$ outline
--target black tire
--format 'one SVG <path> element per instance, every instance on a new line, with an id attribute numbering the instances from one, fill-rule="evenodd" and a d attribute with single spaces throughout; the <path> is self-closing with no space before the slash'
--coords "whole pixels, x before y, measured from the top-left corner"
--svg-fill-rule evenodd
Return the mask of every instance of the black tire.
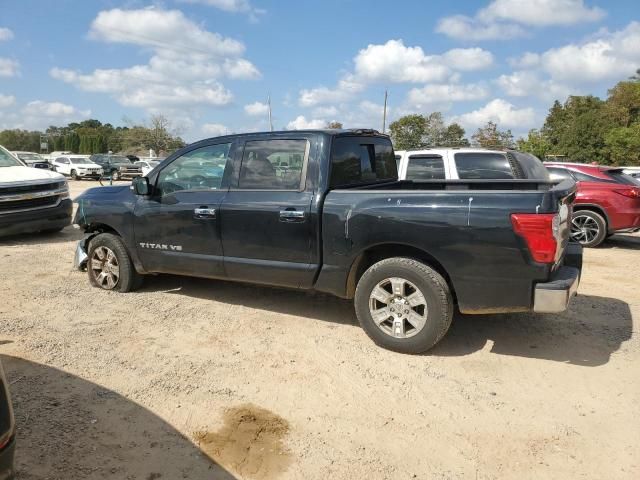
<path id="1" fill-rule="evenodd" d="M 120 237 L 116 235 L 108 233 L 102 233 L 91 239 L 89 244 L 87 270 L 91 285 L 97 288 L 122 292 L 128 292 L 137 289 L 142 285 L 143 277 L 135 269 L 124 243 Z M 92 266 L 92 261 L 95 251 L 100 247 L 105 247 L 113 252 L 117 260 L 117 264 L 119 268 L 119 277 L 112 288 L 108 288 L 105 284 L 98 281 L 96 270 Z"/>
<path id="2" fill-rule="evenodd" d="M 401 353 L 415 354 L 424 352 L 435 346 L 444 336 L 450 327 L 453 316 L 453 302 L 451 292 L 444 278 L 437 272 L 422 262 L 409 258 L 395 257 L 380 261 L 371 266 L 362 276 L 358 282 L 355 294 L 354 302 L 356 314 L 360 324 L 365 331 L 376 344 L 384 348 Z M 382 282 L 391 278 L 399 278 L 407 281 L 419 289 L 426 302 L 426 322 L 423 327 L 412 336 L 405 338 L 397 338 L 386 332 L 374 321 L 370 309 L 371 296 L 374 289 Z"/>
<path id="3" fill-rule="evenodd" d="M 578 210 L 573 212 L 571 235 L 571 239 L 578 242 L 584 247 L 589 248 L 596 247 L 602 244 L 607 237 L 607 224 L 605 218 L 598 213 L 588 210 Z M 580 225 L 585 225 L 589 227 L 588 232 L 581 229 Z"/>
<path id="4" fill-rule="evenodd" d="M 52 234 L 61 232 L 65 227 L 58 227 L 54 228 L 51 228 L 42 230 L 41 233 L 48 234 Z"/>
<path id="5" fill-rule="evenodd" d="M 72 169 L 70 175 L 73 180 L 78 180 L 78 176 L 76 170 L 74 169 Z"/>
<path id="6" fill-rule="evenodd" d="M 117 181 L 120 180 L 120 173 L 116 170 L 114 170 L 111 174 L 111 178 L 113 181 Z"/>
<path id="7" fill-rule="evenodd" d="M 53 172 L 57 173 L 58 171 L 56 166 L 53 166 L 52 169 Z"/>

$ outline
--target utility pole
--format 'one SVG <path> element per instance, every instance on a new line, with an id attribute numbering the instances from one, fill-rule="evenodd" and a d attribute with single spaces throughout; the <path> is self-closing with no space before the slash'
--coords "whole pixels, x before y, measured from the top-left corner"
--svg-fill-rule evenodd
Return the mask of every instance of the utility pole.
<path id="1" fill-rule="evenodd" d="M 384 102 L 383 117 L 382 132 L 384 135 L 386 128 L 386 124 L 387 104 L 388 92 L 385 88 Z"/>
<path id="2" fill-rule="evenodd" d="M 270 94 L 268 97 L 268 108 L 269 124 L 270 130 L 272 133 L 273 129 L 272 118 L 271 101 Z"/>

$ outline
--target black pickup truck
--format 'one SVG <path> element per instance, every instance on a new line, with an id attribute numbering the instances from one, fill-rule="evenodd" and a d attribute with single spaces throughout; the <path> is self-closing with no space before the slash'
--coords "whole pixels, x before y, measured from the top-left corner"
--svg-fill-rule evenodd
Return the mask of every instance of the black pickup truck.
<path id="1" fill-rule="evenodd" d="M 531 173 L 525 179 L 509 180 L 399 181 L 390 137 L 371 130 L 316 130 L 244 134 L 212 138 L 189 145 L 167 158 L 146 177 L 135 178 L 132 185 L 94 188 L 80 196 L 74 222 L 87 233 L 76 249 L 75 266 L 86 270 L 93 286 L 125 292 L 138 287 L 144 274 L 165 273 L 224 279 L 319 291 L 354 300 L 356 314 L 362 327 L 377 344 L 400 352 L 415 353 L 430 349 L 449 329 L 455 305 L 463 314 L 525 311 L 558 312 L 565 310 L 579 283 L 582 256 L 581 246 L 568 243 L 571 208 L 576 188 L 574 181 L 552 182 L 537 158 L 513 151 L 508 160 Z"/>
<path id="2" fill-rule="evenodd" d="M 14 478 L 14 461 L 15 439 L 15 424 L 11 401 L 9 394 L 7 381 L 4 375 L 1 363 L 0 364 L 0 480 L 10 480 Z"/>

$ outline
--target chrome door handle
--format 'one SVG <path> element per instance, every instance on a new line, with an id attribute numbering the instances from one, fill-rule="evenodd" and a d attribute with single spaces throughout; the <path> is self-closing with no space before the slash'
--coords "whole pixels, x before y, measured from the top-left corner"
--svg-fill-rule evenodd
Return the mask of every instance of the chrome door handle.
<path id="1" fill-rule="evenodd" d="M 195 208 L 194 211 L 194 217 L 196 218 L 207 219 L 216 218 L 216 209 L 214 208 L 205 208 L 201 207 L 199 208 Z"/>
<path id="2" fill-rule="evenodd" d="M 289 210 L 281 210 L 279 214 L 280 220 L 287 222 L 301 222 L 305 220 L 305 211 Z"/>

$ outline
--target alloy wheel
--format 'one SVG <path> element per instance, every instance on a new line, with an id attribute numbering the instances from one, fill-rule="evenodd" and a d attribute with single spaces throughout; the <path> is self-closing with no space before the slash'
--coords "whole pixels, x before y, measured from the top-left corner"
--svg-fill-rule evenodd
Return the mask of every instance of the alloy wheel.
<path id="1" fill-rule="evenodd" d="M 107 247 L 103 246 L 98 246 L 93 252 L 90 261 L 90 267 L 97 284 L 103 289 L 110 290 L 116 286 L 120 277 L 120 270 L 117 258 L 113 251 Z"/>
<path id="2" fill-rule="evenodd" d="M 582 243 L 590 243 L 600 234 L 600 228 L 596 220 L 589 216 L 585 215 L 575 215 L 572 220 L 571 231 L 571 238 L 576 241 Z"/>
<path id="3" fill-rule="evenodd" d="M 422 292 L 411 282 L 405 279 L 397 277 L 391 277 L 383 280 L 376 285 L 370 293 L 369 304 L 370 313 L 375 324 L 386 334 L 395 338 L 409 338 L 419 333 L 426 325 L 428 309 L 426 300 Z"/>

